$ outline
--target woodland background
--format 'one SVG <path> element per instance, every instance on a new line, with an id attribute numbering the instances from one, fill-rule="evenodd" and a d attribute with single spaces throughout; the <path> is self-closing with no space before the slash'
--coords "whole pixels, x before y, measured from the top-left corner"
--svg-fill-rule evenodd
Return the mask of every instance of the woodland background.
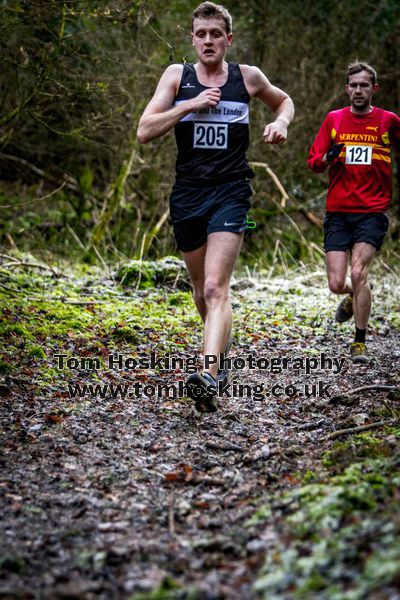
<path id="1" fill-rule="evenodd" d="M 176 252 L 168 221 L 168 197 L 174 175 L 175 145 L 172 133 L 143 147 L 136 140 L 137 122 L 154 91 L 160 75 L 171 62 L 194 61 L 190 38 L 190 16 L 198 1 L 83 0 L 0 0 L 0 49 L 2 66 L 0 75 L 0 235 L 5 248 L 71 257 L 112 261 L 133 258 L 155 258 Z M 332 2 L 303 0 L 249 0 L 245 2 L 226 0 L 225 5 L 234 14 L 234 43 L 228 54 L 229 60 L 259 65 L 274 84 L 288 92 L 296 104 L 296 114 L 286 146 L 266 147 L 261 134 L 271 115 L 257 99 L 252 102 L 250 160 L 269 164 L 290 196 L 283 210 L 280 193 L 264 169 L 256 168 L 252 216 L 257 225 L 245 242 L 244 259 L 250 264 L 266 267 L 277 254 L 289 267 L 320 254 L 321 231 L 305 217 L 304 210 L 322 219 L 326 178 L 310 172 L 306 164 L 307 151 L 327 111 L 345 106 L 344 75 L 348 63 L 357 58 L 372 63 L 378 70 L 380 89 L 377 104 L 395 112 L 399 110 L 400 5 L 397 0 Z M 398 212 L 397 191 L 390 239 L 386 250 L 394 259 Z"/>

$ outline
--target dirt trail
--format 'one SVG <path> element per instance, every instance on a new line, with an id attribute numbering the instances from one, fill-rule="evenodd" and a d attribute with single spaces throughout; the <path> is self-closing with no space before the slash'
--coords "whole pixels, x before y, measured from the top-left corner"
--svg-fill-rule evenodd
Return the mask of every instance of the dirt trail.
<path id="1" fill-rule="evenodd" d="M 0 598 L 102 599 L 140 597 L 146 598 L 255 599 L 252 586 L 267 554 L 282 542 L 280 523 L 284 509 L 275 498 L 301 484 L 303 473 L 319 468 L 323 452 L 333 447 L 334 441 L 327 438 L 333 431 L 393 418 L 384 412 L 388 391 L 370 391 L 343 398 L 348 390 L 371 385 L 399 386 L 400 332 L 391 319 L 399 305 L 387 281 L 378 289 L 369 347 L 373 359 L 369 365 L 355 366 L 348 359 L 351 326 L 337 327 L 330 318 L 336 302 L 319 282 L 313 286 L 275 280 L 251 288 L 237 283 L 233 298 L 237 319 L 233 350 L 236 371 L 216 414 L 199 415 L 186 398 L 164 398 L 139 392 L 135 398 L 90 398 L 68 398 L 66 375 L 61 384 L 53 379 L 49 385 L 32 385 L 37 363 L 19 358 L 22 368 L 3 377 L 1 405 L 2 430 L 0 493 L 2 497 L 1 514 Z M 186 380 L 185 368 L 167 372 L 154 368 L 128 371 L 75 369 L 73 383 L 99 383 L 156 385 Z M 64 336 L 64 350 L 74 356 L 109 356 L 108 338 L 98 338 L 90 350 L 81 338 Z M 165 357 L 169 334 L 155 323 L 153 331 L 147 331 L 136 351 Z M 180 355 L 185 360 L 197 353 L 195 333 L 188 327 Z M 274 496 L 275 515 L 266 521 L 253 515 Z M 48 356 L 63 349 L 50 338 L 46 340 Z M 187 311 L 176 308 L 185 320 Z M 149 594 L 161 586 L 159 596 Z"/>

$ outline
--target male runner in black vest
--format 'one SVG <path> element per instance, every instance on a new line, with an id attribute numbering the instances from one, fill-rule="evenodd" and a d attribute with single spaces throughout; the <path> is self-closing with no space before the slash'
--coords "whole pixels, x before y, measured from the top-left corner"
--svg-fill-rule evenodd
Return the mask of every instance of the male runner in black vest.
<path id="1" fill-rule="evenodd" d="M 265 103 L 274 113 L 275 120 L 265 127 L 263 134 L 266 143 L 279 144 L 286 140 L 288 126 L 294 115 L 293 103 L 287 94 L 270 83 L 266 77 L 257 67 L 225 62 L 226 49 L 232 44 L 232 19 L 225 7 L 204 1 L 193 13 L 192 26 L 192 39 L 198 59 L 196 64 L 170 65 L 162 76 L 155 93 L 140 119 L 137 136 L 140 143 L 146 143 L 163 135 L 174 127 L 178 151 L 176 170 L 176 181 L 171 196 L 171 216 L 178 247 L 182 253 L 192 281 L 196 306 L 204 323 L 204 356 L 219 356 L 226 348 L 231 333 L 232 315 L 229 293 L 231 276 L 241 247 L 252 190 L 248 180 L 253 174 L 247 162 L 249 107 L 250 98 L 255 96 Z M 188 394 L 196 401 L 196 408 L 201 411 L 215 411 L 216 407 L 218 364 L 213 364 L 202 372 L 191 375 L 187 383 Z"/>

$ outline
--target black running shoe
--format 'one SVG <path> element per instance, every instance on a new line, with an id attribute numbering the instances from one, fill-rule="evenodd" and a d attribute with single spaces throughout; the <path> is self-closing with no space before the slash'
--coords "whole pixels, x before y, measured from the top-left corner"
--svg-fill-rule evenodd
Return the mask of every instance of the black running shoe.
<path id="1" fill-rule="evenodd" d="M 216 398 L 217 394 L 217 381 L 207 372 L 203 373 L 197 373 L 190 375 L 186 383 L 187 393 L 190 398 L 194 400 L 196 409 L 200 412 L 217 412 L 217 406 Z"/>
<path id="2" fill-rule="evenodd" d="M 228 384 L 230 379 L 231 373 L 231 369 L 228 369 L 230 368 L 224 366 L 223 368 L 219 369 L 216 377 L 217 383 L 222 385 L 221 386 L 223 387 Z M 224 358 L 228 358 L 227 357 L 229 353 L 233 342 L 232 338 L 229 338 L 226 347 L 224 351 Z"/>
<path id="3" fill-rule="evenodd" d="M 335 317 L 336 322 L 341 323 L 345 322 L 351 319 L 354 314 L 353 305 L 353 294 L 348 294 L 338 305 L 336 310 Z M 371 292 L 373 289 L 373 285 L 371 282 L 370 287 Z"/>
<path id="4" fill-rule="evenodd" d="M 335 318 L 336 322 L 341 323 L 345 322 L 351 319 L 354 313 L 353 310 L 353 295 L 349 294 L 341 301 L 337 307 Z"/>

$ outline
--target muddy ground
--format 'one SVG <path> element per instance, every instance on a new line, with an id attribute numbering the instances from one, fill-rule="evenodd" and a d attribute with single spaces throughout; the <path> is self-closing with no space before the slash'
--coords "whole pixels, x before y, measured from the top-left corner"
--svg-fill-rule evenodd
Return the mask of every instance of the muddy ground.
<path id="1" fill-rule="evenodd" d="M 235 326 L 232 352 L 236 369 L 215 414 L 198 414 L 181 389 L 200 350 L 201 330 L 189 293 L 175 288 L 141 289 L 120 286 L 111 275 L 93 271 L 39 274 L 26 268 L 14 269 L 1 292 L 3 347 L 1 363 L 1 505 L 0 598 L 93 599 L 157 598 L 234 599 L 345 598 L 400 599 L 400 556 L 399 473 L 400 299 L 398 279 L 394 274 L 375 277 L 374 309 L 368 341 L 370 363 L 356 366 L 348 359 L 353 324 L 338 325 L 332 320 L 337 300 L 327 291 L 323 273 L 298 273 L 268 280 L 236 279 L 233 288 Z M 179 357 L 181 362 L 169 370 L 161 364 L 138 365 L 138 360 L 153 353 L 155 358 Z M 157 384 L 175 384 L 178 398 L 166 398 Z M 364 572 L 386 561 L 391 569 Z M 344 541 L 343 548 L 326 545 L 328 540 Z M 131 368 L 117 368 L 117 360 Z M 100 385 L 83 390 L 82 384 Z"/>

